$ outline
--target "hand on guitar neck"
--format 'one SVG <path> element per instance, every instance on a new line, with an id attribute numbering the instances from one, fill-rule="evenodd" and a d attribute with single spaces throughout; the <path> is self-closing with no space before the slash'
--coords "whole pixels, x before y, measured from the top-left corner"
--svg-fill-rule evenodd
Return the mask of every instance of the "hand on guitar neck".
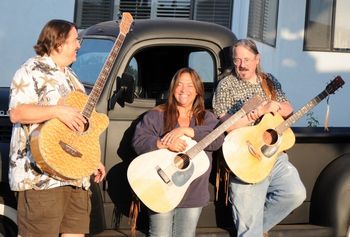
<path id="1" fill-rule="evenodd" d="M 255 109 L 249 112 L 244 116 L 237 122 L 232 126 L 227 129 L 227 132 L 231 132 L 232 130 L 252 124 L 259 119 L 265 114 L 272 113 L 276 113 L 280 114 L 283 118 L 287 117 L 292 113 L 293 109 L 291 105 L 288 101 L 283 102 L 279 102 L 271 100 L 270 101 L 266 101 L 264 102 Z"/>

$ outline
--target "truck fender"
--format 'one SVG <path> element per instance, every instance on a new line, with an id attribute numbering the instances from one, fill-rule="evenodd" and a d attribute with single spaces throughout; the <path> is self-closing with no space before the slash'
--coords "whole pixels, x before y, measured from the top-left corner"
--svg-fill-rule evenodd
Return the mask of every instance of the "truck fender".
<path id="1" fill-rule="evenodd" d="M 0 214 L 1 216 L 5 216 L 10 219 L 10 220 L 16 224 L 17 224 L 17 213 L 16 209 L 13 208 L 4 204 L 0 203 Z"/>
<path id="2" fill-rule="evenodd" d="M 17 201 L 13 191 L 11 191 L 9 185 L 7 181 L 4 181 L 4 175 L 8 174 L 3 172 L 6 167 L 3 166 L 2 152 L 6 153 L 8 152 L 1 150 L 0 153 L 0 191 L 0 236 L 12 237 L 16 237 L 18 232 L 17 225 L 17 211 L 16 209 L 17 205 Z"/>
<path id="3" fill-rule="evenodd" d="M 313 224 L 333 227 L 334 231 L 334 236 L 345 236 L 349 227 L 350 209 L 350 153 L 345 153 L 334 160 L 322 171 L 317 180 L 312 193 L 310 209 L 310 223 Z"/>
<path id="4" fill-rule="evenodd" d="M 17 213 L 16 209 L 1 202 L 0 205 L 0 236 L 12 237 L 16 237 L 17 235 Z"/>

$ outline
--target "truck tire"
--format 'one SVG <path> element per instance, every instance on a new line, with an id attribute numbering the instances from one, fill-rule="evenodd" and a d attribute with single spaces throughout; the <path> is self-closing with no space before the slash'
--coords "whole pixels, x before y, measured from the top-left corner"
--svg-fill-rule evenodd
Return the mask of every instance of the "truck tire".
<path id="1" fill-rule="evenodd" d="M 350 208 L 350 153 L 345 153 L 330 163 L 321 173 L 317 180 L 311 197 L 310 214 L 310 223 L 312 224 L 332 227 L 334 231 L 334 236 L 341 237 L 347 236 L 347 232 L 349 228 Z"/>
<path id="2" fill-rule="evenodd" d="M 4 204 L 4 200 L 3 197 L 0 197 L 0 237 L 16 237 L 18 231 L 16 221 L 16 209 Z"/>
<path id="3" fill-rule="evenodd" d="M 0 216 L 0 237 L 17 237 L 17 231 L 18 233 L 17 226 L 17 225 L 5 216 Z"/>
<path id="4" fill-rule="evenodd" d="M 3 162 L 2 157 L 0 151 L 0 206 L 0 237 L 17 237 L 18 230 L 17 226 L 17 222 L 16 199 L 13 192 L 10 189 L 8 182 L 4 182 L 3 177 L 6 173 L 3 173 L 3 168 L 2 164 Z"/>

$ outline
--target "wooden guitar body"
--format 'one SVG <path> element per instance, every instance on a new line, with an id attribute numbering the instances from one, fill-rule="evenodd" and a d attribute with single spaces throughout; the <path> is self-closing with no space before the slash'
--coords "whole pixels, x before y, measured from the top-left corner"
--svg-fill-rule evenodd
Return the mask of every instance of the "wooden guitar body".
<path id="1" fill-rule="evenodd" d="M 179 156 L 183 153 L 170 152 L 168 149 L 160 149 L 143 154 L 139 156 L 129 165 L 127 173 L 128 180 L 130 185 L 136 194 L 147 207 L 156 212 L 162 213 L 167 212 L 175 208 L 179 204 L 192 181 L 206 172 L 210 165 L 208 157 L 204 151 L 199 152 L 196 156 L 191 159 L 188 159 L 189 162 L 187 166 L 179 169 L 177 163 L 182 160 Z M 189 147 L 192 147 L 197 143 L 193 140 L 187 138 L 186 141 Z"/>
<path id="2" fill-rule="evenodd" d="M 265 114 L 260 123 L 254 126 L 243 127 L 234 130 L 227 135 L 223 144 L 223 154 L 226 162 L 231 171 L 241 180 L 248 183 L 258 183 L 265 179 L 271 171 L 278 157 L 281 152 L 290 148 L 295 144 L 295 136 L 293 132 L 290 128 L 284 130 L 283 134 L 278 134 L 275 129 L 279 125 L 285 120 L 278 114 Z M 272 142 L 268 141 L 267 137 L 272 137 Z"/>
<path id="3" fill-rule="evenodd" d="M 264 101 L 258 96 L 251 99 L 238 111 L 223 123 L 208 134 L 203 139 L 197 143 L 188 137 L 183 136 L 188 145 L 185 153 L 176 153 L 172 152 L 167 149 L 161 149 L 143 154 L 135 158 L 128 167 L 127 177 L 130 185 L 136 194 L 145 205 L 152 210 L 160 213 L 167 212 L 173 209 L 179 204 L 192 181 L 206 172 L 210 166 L 209 160 L 204 150 L 209 145 L 219 136 L 249 111 L 251 111 Z"/>
<path id="4" fill-rule="evenodd" d="M 63 123 L 57 119 L 52 119 L 41 125 L 31 133 L 31 151 L 39 167 L 46 172 L 64 179 L 79 179 L 83 177 L 90 176 L 97 168 L 100 161 L 100 149 L 99 136 L 107 127 L 109 122 L 108 117 L 104 114 L 93 111 L 85 130 L 80 132 L 75 132 L 70 129 Z M 87 102 L 88 97 L 83 93 L 76 91 L 69 94 L 64 100 L 64 104 L 77 108 L 81 111 Z"/>
<path id="5" fill-rule="evenodd" d="M 95 107 L 100 96 L 112 67 L 112 62 L 114 62 L 123 43 L 126 35 L 130 30 L 133 20 L 132 14 L 125 12 L 122 15 L 122 19 L 119 25 L 119 34 L 94 85 L 89 96 L 76 90 L 58 103 L 62 103 L 77 108 L 88 121 L 84 129 L 77 132 L 71 130 L 64 124 L 56 118 L 45 122 L 32 132 L 30 140 L 32 153 L 35 160 L 40 168 L 49 174 L 64 179 L 79 179 L 83 177 L 90 176 L 98 167 L 100 160 L 100 146 L 99 137 L 102 132 L 107 128 L 109 121 L 107 116 L 96 112 Z"/>

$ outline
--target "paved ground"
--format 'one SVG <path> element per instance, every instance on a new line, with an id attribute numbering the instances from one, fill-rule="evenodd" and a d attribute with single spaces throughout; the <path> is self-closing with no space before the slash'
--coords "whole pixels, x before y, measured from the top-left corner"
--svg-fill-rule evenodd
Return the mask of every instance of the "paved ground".
<path id="1" fill-rule="evenodd" d="M 334 237 L 332 233 L 330 228 L 321 227 L 312 225 L 278 225 L 269 233 L 270 237 Z M 218 228 L 199 228 L 197 231 L 196 237 L 236 237 L 232 232 L 222 229 Z M 130 230 L 124 229 L 122 230 L 107 230 L 102 233 L 94 235 L 91 235 L 91 237 L 122 237 L 131 236 Z M 137 232 L 137 237 L 146 237 L 145 233 L 141 232 Z"/>

